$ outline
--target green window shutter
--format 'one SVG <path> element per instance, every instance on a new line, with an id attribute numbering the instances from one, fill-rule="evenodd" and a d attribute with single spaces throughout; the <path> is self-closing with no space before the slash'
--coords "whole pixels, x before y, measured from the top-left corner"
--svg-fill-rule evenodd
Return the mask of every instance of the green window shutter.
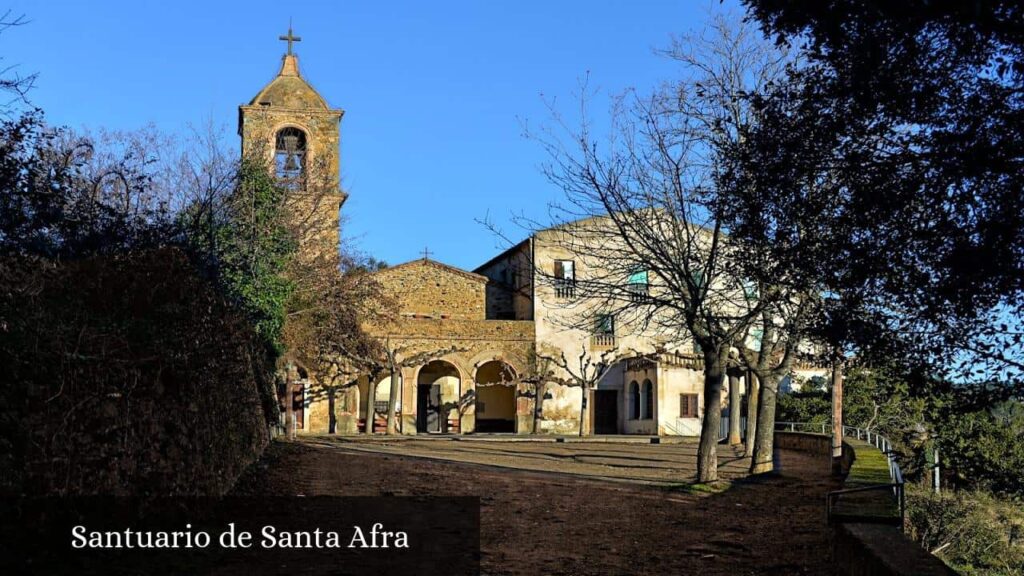
<path id="1" fill-rule="evenodd" d="M 749 281 L 743 281 L 743 288 L 745 297 L 749 300 L 757 300 L 758 296 L 758 292 L 756 283 Z"/>
<path id="2" fill-rule="evenodd" d="M 692 279 L 694 283 L 698 289 L 703 288 L 704 280 L 704 276 L 703 271 L 699 270 L 693 270 L 692 273 Z"/>

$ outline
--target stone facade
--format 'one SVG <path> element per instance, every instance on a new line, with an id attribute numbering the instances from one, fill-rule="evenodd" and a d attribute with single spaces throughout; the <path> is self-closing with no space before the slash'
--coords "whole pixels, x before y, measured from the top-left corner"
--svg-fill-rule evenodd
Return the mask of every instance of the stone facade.
<path id="1" fill-rule="evenodd" d="M 251 160 L 265 160 L 270 166 L 274 165 L 277 136 L 282 130 L 290 128 L 299 130 L 304 135 L 305 147 L 302 160 L 303 168 L 302 183 L 292 196 L 292 208 L 301 213 L 298 219 L 306 223 L 301 231 L 303 243 L 312 251 L 337 249 L 339 239 L 339 211 L 348 195 L 340 187 L 340 123 L 345 111 L 332 108 L 300 75 L 297 55 L 284 55 L 278 75 L 269 83 L 246 105 L 239 106 L 238 133 L 241 139 L 242 157 Z"/>
<path id="2" fill-rule="evenodd" d="M 401 398 L 397 410 L 402 433 L 470 433 L 484 428 L 496 431 L 527 433 L 532 425 L 532 402 L 527 390 L 506 383 L 526 370 L 533 351 L 534 325 L 532 321 L 490 320 L 485 315 L 487 278 L 427 259 L 421 259 L 379 271 L 376 275 L 385 292 L 399 303 L 399 317 L 395 322 L 385 325 L 367 325 L 366 330 L 400 353 L 399 357 L 425 357 L 423 363 L 401 368 Z M 345 398 L 335 407 L 339 433 L 354 433 L 363 428 L 365 411 L 371 383 L 363 376 L 356 386 L 345 391 Z M 379 404 L 387 403 L 390 387 L 390 377 L 375 383 L 374 399 Z M 327 414 L 313 412 L 309 432 L 326 432 Z M 383 429 L 385 414 L 378 413 L 375 429 Z"/>
<path id="3" fill-rule="evenodd" d="M 378 271 L 376 275 L 387 295 L 400 302 L 401 316 L 429 319 L 483 320 L 487 317 L 485 307 L 487 278 L 427 259 L 422 259 Z"/>

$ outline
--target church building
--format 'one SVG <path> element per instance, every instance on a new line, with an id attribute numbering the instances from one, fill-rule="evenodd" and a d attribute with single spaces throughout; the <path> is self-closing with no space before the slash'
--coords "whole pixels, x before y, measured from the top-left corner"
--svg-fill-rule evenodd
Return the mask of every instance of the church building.
<path id="1" fill-rule="evenodd" d="M 534 433 L 535 422 L 539 433 L 574 434 L 580 429 L 583 393 L 588 397 L 583 417 L 587 431 L 596 434 L 699 435 L 703 403 L 702 358 L 689 343 L 670 352 L 635 359 L 618 354 L 616 363 L 592 391 L 569 385 L 550 385 L 542 399 L 542 418 L 535 420 L 536 394 L 520 377 L 536 372 L 542 358 L 564 353 L 568 359 L 615 350 L 654 351 L 656 338 L 611 316 L 586 327 L 573 327 L 562 321 L 579 275 L 587 274 L 578 257 L 553 240 L 556 230 L 538 232 L 469 272 L 431 259 L 427 256 L 375 272 L 381 285 L 399 304 L 399 318 L 388 326 L 369 326 L 367 331 L 407 357 L 417 356 L 423 361 L 400 369 L 400 398 L 396 410 L 401 434 Z M 333 107 L 304 79 L 291 43 L 300 40 L 289 31 L 287 51 L 276 76 L 247 104 L 239 107 L 239 130 L 243 154 L 264 152 L 273 157 L 277 177 L 287 185 L 299 179 L 314 165 L 322 167 L 328 192 L 317 211 L 333 225 L 327 243 L 338 246 L 339 213 L 347 196 L 340 188 L 340 129 L 344 111 Z M 316 393 L 316 374 L 302 371 L 303 385 L 297 393 L 295 426 L 300 433 L 360 434 L 368 425 L 383 433 L 391 379 L 370 383 L 365 375 L 330 402 Z M 727 384 L 743 391 L 745 374 L 732 373 Z M 646 278 L 629 278 L 631 289 L 647 290 Z M 366 422 L 367 402 L 372 402 L 370 422 Z"/>

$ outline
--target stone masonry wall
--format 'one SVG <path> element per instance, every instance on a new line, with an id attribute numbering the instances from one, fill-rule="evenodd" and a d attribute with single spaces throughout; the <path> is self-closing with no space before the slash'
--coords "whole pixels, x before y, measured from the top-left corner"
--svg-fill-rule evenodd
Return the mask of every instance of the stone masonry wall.
<path id="1" fill-rule="evenodd" d="M 401 316 L 424 318 L 472 320 L 484 321 L 485 316 L 485 291 L 487 279 L 483 276 L 461 271 L 445 265 L 428 260 L 418 260 L 379 271 L 377 276 L 387 294 L 399 300 Z"/>

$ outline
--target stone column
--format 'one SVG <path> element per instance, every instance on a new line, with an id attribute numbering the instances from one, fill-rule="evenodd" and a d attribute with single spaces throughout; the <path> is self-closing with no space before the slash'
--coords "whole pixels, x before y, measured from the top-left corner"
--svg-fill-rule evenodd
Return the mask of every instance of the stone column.
<path id="1" fill-rule="evenodd" d="M 729 385 L 729 423 L 728 444 L 734 445 L 742 443 L 741 430 L 741 422 L 740 377 L 734 373 L 730 373 L 728 377 Z"/>
<path id="2" fill-rule="evenodd" d="M 405 367 L 401 369 L 402 378 L 401 409 L 401 425 L 399 433 L 403 435 L 416 435 L 417 399 L 417 395 L 416 367 Z"/>
<path id="3" fill-rule="evenodd" d="M 831 381 L 832 427 L 832 473 L 837 474 L 843 474 L 843 444 L 843 360 L 838 355 L 833 361 Z"/>

